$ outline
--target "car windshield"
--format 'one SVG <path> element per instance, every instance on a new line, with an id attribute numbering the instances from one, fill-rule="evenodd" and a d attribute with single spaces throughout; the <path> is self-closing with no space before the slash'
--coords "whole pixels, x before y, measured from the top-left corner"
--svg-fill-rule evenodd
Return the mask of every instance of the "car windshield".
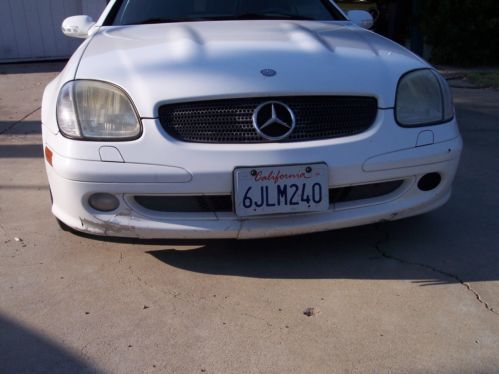
<path id="1" fill-rule="evenodd" d="M 320 20 L 324 21 L 339 20 L 344 20 L 343 15 L 327 0 L 118 0 L 110 15 L 106 21 L 105 25 L 131 25 L 157 23 L 184 22 L 219 20 L 249 20 L 272 19 L 303 20 Z"/>

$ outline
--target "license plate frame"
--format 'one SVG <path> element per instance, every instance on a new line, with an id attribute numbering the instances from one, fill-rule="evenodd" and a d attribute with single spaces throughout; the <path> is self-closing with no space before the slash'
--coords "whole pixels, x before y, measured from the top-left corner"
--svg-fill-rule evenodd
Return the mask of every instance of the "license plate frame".
<path id="1" fill-rule="evenodd" d="M 234 169 L 233 176 L 234 185 L 233 192 L 234 210 L 237 216 L 244 217 L 299 213 L 318 212 L 329 210 L 329 169 L 326 163 L 311 163 L 309 164 L 294 164 L 270 166 L 240 167 Z"/>

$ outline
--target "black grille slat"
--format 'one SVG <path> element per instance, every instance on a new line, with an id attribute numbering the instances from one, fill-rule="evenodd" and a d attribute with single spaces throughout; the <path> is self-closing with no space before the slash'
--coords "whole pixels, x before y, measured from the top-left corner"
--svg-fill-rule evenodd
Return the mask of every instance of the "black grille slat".
<path id="1" fill-rule="evenodd" d="M 377 113 L 377 99 L 370 97 L 338 96 L 302 96 L 300 97 L 283 97 L 228 99 L 208 101 L 170 104 L 164 105 L 159 108 L 160 121 L 165 131 L 173 137 L 184 142 L 233 144 L 242 143 L 263 143 L 268 141 L 260 136 L 253 127 L 252 118 L 255 109 L 260 105 L 268 101 L 279 101 L 288 105 L 295 112 L 296 122 L 296 128 L 284 142 L 293 142 L 326 139 L 355 135 L 364 132 L 374 123 Z"/>

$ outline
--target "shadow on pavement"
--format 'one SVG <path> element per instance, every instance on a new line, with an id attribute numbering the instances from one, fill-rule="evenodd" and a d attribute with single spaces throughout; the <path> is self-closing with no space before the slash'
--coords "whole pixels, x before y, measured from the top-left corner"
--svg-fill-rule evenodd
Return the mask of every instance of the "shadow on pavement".
<path id="1" fill-rule="evenodd" d="M 43 62 L 36 62 L 14 63 L 4 63 L 0 64 L 0 75 L 11 74 L 19 74 L 42 73 L 48 73 L 59 72 L 63 69 L 67 62 L 67 60 L 59 60 L 61 61 Z"/>
<path id="2" fill-rule="evenodd" d="M 169 249 L 147 252 L 154 257 L 171 266 L 194 272 L 245 277 L 276 279 L 301 279 L 384 278 L 398 277 L 403 275 L 389 274 L 388 269 L 384 269 L 382 258 L 376 251 L 374 246 L 377 235 L 373 226 L 341 230 L 318 234 L 285 238 L 243 241 L 228 240 L 224 241 L 198 241 L 199 248 L 184 250 Z"/>
<path id="3" fill-rule="evenodd" d="M 38 333 L 28 328 L 24 327 L 0 314 L 0 372 L 5 373 L 94 373 L 101 372 L 97 368 L 79 358 L 74 354 Z"/>
<path id="4" fill-rule="evenodd" d="M 41 144 L 0 144 L 0 159 L 5 158 L 44 158 L 43 152 L 43 148 Z"/>
<path id="5" fill-rule="evenodd" d="M 40 121 L 24 121 L 20 122 L 12 121 L 0 121 L 0 135 L 22 135 L 41 134 L 41 125 Z"/>
<path id="6" fill-rule="evenodd" d="M 434 215 L 426 215 L 400 221 L 297 237 L 249 241 L 203 241 L 184 243 L 177 241 L 168 249 L 146 252 L 160 261 L 170 266 L 189 271 L 207 274 L 270 279 L 372 279 L 377 280 L 402 279 L 411 280 L 423 286 L 454 283 L 499 280 L 499 253 L 493 249 L 493 243 L 488 246 L 478 243 L 474 246 L 464 237 L 469 235 L 464 231 L 449 241 L 449 230 L 438 230 L 445 215 L 441 213 Z M 188 244 L 196 248 L 182 250 L 170 248 Z"/>

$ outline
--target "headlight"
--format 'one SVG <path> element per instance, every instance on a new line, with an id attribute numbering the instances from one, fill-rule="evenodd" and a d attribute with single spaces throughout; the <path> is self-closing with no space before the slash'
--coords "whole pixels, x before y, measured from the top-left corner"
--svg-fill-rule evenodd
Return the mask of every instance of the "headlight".
<path id="1" fill-rule="evenodd" d="M 60 91 L 57 106 L 57 119 L 60 130 L 66 136 L 73 138 L 93 140 L 128 140 L 136 138 L 141 134 L 141 125 L 135 110 L 128 96 L 119 88 L 111 84 L 95 81 L 78 80 L 69 82 Z"/>
<path id="2" fill-rule="evenodd" d="M 454 110 L 451 93 L 448 85 L 446 81 L 441 75 L 434 71 L 429 69 L 424 69 L 411 72 L 402 77 L 398 85 L 395 111 L 397 122 L 403 126 L 415 127 L 442 123 L 450 121 L 454 116 Z"/>

